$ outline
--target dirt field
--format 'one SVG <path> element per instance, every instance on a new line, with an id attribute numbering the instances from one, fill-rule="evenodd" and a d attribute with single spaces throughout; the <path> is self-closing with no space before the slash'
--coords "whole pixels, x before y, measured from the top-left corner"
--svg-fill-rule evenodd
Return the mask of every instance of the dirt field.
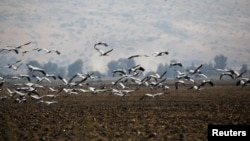
<path id="1" fill-rule="evenodd" d="M 172 89 L 168 90 L 168 93 L 155 98 L 146 97 L 143 99 L 140 98 L 147 92 L 152 93 L 148 88 L 142 88 L 124 97 L 117 96 L 106 92 L 94 95 L 90 93 L 71 95 L 62 94 L 54 99 L 59 103 L 48 105 L 42 104 L 38 104 L 37 100 L 27 99 L 27 102 L 21 104 L 13 103 L 13 99 L 8 99 L 4 101 L 0 101 L 0 140 L 6 141 L 35 140 L 47 141 L 62 140 L 117 140 L 129 140 L 133 141 L 138 140 L 168 140 L 172 141 L 179 140 L 193 141 L 198 140 L 207 140 L 207 128 L 209 124 L 250 124 L 250 86 L 243 87 L 230 85 L 219 85 L 212 87 L 207 87 L 200 91 L 189 90 L 182 88 L 178 90 Z M 2 91 L 0 97 L 4 92 Z"/>

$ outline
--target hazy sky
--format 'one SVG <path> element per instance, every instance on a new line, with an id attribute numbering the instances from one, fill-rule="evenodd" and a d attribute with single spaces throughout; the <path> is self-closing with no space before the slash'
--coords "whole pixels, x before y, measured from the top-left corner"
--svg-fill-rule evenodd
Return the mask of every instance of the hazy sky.
<path id="1" fill-rule="evenodd" d="M 250 65 L 250 0 L 169 0 L 165 2 L 165 0 L 124 0 L 120 1 L 112 0 L 76 0 L 72 1 L 62 0 L 23 0 L 21 1 L 15 0 L 1 0 L 0 9 L 0 42 L 1 48 L 11 45 L 17 45 L 32 41 L 32 45 L 26 46 L 24 50 L 30 50 L 34 48 L 46 48 L 50 49 L 54 48 L 60 50 L 62 54 L 60 55 L 32 52 L 34 53 L 28 53 L 24 56 L 13 53 L 4 54 L 0 54 L 2 56 L 11 57 L 15 56 L 20 59 L 27 61 L 31 59 L 44 63 L 50 61 L 62 66 L 66 66 L 78 59 L 84 60 L 84 71 L 95 70 L 102 72 L 107 71 L 107 62 L 121 58 L 126 58 L 135 54 L 143 54 L 152 55 L 153 52 L 160 51 L 169 51 L 169 55 L 160 57 L 136 58 L 135 61 L 145 67 L 148 71 L 155 70 L 159 63 L 168 63 L 174 59 L 182 62 L 188 66 L 193 62 L 198 65 L 200 63 L 214 63 L 213 58 L 217 55 L 222 54 L 228 57 L 228 68 L 241 67 L 243 63 Z M 109 48 L 114 48 L 113 52 L 111 52 L 109 56 L 101 57 L 93 47 L 96 42 L 105 42 L 109 44 Z"/>

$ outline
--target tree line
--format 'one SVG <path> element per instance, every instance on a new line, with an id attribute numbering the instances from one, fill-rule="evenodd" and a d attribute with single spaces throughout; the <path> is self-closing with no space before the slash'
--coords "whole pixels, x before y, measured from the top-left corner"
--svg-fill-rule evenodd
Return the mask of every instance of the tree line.
<path id="1" fill-rule="evenodd" d="M 79 59 L 65 67 L 63 67 L 59 66 L 55 63 L 49 61 L 48 63 L 41 65 L 38 61 L 34 60 L 30 60 L 27 64 L 28 64 L 39 67 L 44 68 L 47 73 L 55 74 L 63 76 L 71 77 L 77 73 L 85 73 L 83 69 L 84 65 L 84 61 L 80 59 Z M 138 64 L 132 59 L 122 58 L 117 59 L 119 60 L 112 60 L 107 64 L 108 70 L 106 73 L 102 73 L 99 71 L 90 71 L 93 72 L 96 76 L 103 77 L 113 77 L 113 73 L 112 75 L 113 70 L 120 69 L 125 69 L 130 68 Z M 214 77 L 218 76 L 218 73 L 214 70 L 217 69 L 223 69 L 227 68 L 227 57 L 221 54 L 215 56 L 213 62 L 214 60 L 214 63 L 208 62 L 210 63 L 203 63 L 203 67 L 201 69 L 202 73 L 203 73 L 210 77 Z M 170 64 L 166 63 L 164 64 L 162 63 L 158 64 L 156 71 L 148 72 L 147 73 L 143 75 L 147 75 L 155 72 L 161 75 L 164 71 L 168 70 L 167 71 L 166 77 L 171 79 L 175 78 L 177 74 L 177 70 L 181 72 L 185 72 L 186 70 L 193 69 L 196 67 L 193 63 L 189 66 L 184 65 L 183 67 L 175 66 L 171 67 Z M 247 70 L 248 70 L 248 66 L 246 64 L 242 64 L 241 68 L 237 71 L 241 72 Z M 169 63 L 177 61 L 175 60 L 171 60 Z"/>

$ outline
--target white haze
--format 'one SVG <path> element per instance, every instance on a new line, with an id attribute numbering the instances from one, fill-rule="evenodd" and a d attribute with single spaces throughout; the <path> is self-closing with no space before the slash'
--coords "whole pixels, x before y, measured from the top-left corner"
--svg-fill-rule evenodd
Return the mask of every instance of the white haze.
<path id="1" fill-rule="evenodd" d="M 29 50 L 36 48 L 46 48 L 50 49 L 54 48 L 60 50 L 62 54 L 58 55 L 33 52 L 34 53 L 28 53 L 24 56 L 18 56 L 14 53 L 0 54 L 6 57 L 16 57 L 25 61 L 36 60 L 43 64 L 50 61 L 64 67 L 79 59 L 84 60 L 84 71 L 95 70 L 102 72 L 107 72 L 107 63 L 112 60 L 118 60 L 118 58 L 126 58 L 135 54 L 144 54 L 151 55 L 156 51 L 169 51 L 169 56 L 142 58 L 136 58 L 136 63 L 145 67 L 147 71 L 156 70 L 158 63 L 168 63 L 174 59 L 185 63 L 184 65 L 188 66 L 192 63 L 214 63 L 213 58 L 217 55 L 222 54 L 228 58 L 228 67 L 234 68 L 238 68 L 245 64 L 250 65 L 250 40 L 250 13 L 249 9 L 250 5 L 250 1 L 246 0 L 185 0 L 157 0 L 153 1 L 149 0 L 125 0 L 121 1 L 109 0 L 95 0 L 91 1 L 85 0 L 68 1 L 64 0 L 56 0 L 52 1 L 46 0 L 23 0 L 22 2 L 15 0 L 1 1 L 0 10 L 0 42 L 1 48 L 11 45 L 16 45 L 31 41 L 31 45 L 24 47 Z M 109 44 L 109 48 L 114 48 L 113 52 L 108 56 L 99 56 L 98 52 L 93 49 L 93 45 L 98 42 L 105 42 Z"/>

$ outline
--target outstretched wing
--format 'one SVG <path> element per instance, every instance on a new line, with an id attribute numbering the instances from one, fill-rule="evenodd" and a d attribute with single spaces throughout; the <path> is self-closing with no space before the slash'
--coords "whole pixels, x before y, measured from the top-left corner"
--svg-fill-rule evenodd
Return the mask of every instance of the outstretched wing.
<path id="1" fill-rule="evenodd" d="M 61 54 L 58 50 L 54 49 L 50 50 L 53 51 L 57 53 L 59 56 Z"/>
<path id="2" fill-rule="evenodd" d="M 129 57 L 127 58 L 129 59 L 133 59 L 131 58 L 139 57 L 139 55 L 134 55 Z"/>
<path id="3" fill-rule="evenodd" d="M 96 50 L 102 55 L 105 53 L 101 50 L 97 48 L 94 49 Z"/>
<path id="4" fill-rule="evenodd" d="M 197 72 L 203 65 L 204 64 L 200 64 L 194 71 L 195 72 Z"/>
<path id="5" fill-rule="evenodd" d="M 113 51 L 113 47 L 112 49 L 107 51 L 108 52 L 106 52 L 102 54 L 106 55 L 112 51 Z"/>

